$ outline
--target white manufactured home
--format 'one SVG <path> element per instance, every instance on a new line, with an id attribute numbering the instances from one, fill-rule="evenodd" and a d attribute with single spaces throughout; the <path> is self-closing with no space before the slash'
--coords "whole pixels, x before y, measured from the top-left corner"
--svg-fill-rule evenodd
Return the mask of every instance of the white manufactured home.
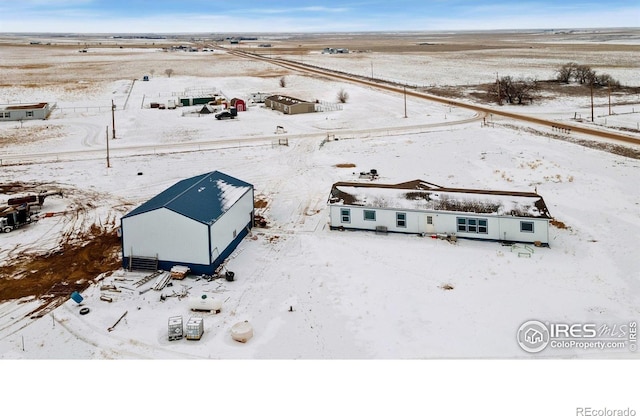
<path id="1" fill-rule="evenodd" d="M 51 106 L 47 103 L 37 103 L 35 104 L 26 104 L 4 105 L 0 105 L 0 121 L 23 121 L 36 119 L 37 120 L 44 120 L 48 118 L 51 112 Z"/>
<path id="2" fill-rule="evenodd" d="M 350 229 L 435 235 L 440 234 L 454 235 L 458 238 L 468 238 L 510 242 L 524 242 L 548 245 L 550 215 L 542 197 L 536 193 L 447 188 L 419 180 L 390 185 L 371 183 L 338 182 L 333 185 L 328 202 L 330 209 L 330 229 Z"/>
<path id="3" fill-rule="evenodd" d="M 156 259 L 156 269 L 169 270 L 176 265 L 188 266 L 193 274 L 213 274 L 220 264 L 231 254 L 253 225 L 254 190 L 252 185 L 218 171 L 214 171 L 180 181 L 122 217 L 121 228 L 123 268 L 134 269 L 137 259 Z M 138 264 L 146 264 L 143 260 Z"/>

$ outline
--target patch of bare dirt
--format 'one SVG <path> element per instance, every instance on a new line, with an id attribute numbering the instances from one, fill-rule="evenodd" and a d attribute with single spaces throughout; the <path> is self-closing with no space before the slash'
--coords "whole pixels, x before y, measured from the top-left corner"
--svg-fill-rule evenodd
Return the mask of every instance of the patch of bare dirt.
<path id="1" fill-rule="evenodd" d="M 559 229 L 570 229 L 564 222 L 554 219 L 553 218 L 550 222 L 551 225 L 554 226 Z"/>
<path id="2" fill-rule="evenodd" d="M 33 143 L 63 136 L 64 132 L 63 126 L 51 125 L 25 125 L 19 128 L 12 128 L 0 131 L 0 147 L 4 147 L 25 142 L 28 138 L 29 143 Z"/>
<path id="3" fill-rule="evenodd" d="M 80 233 L 72 240 L 61 244 L 59 248 L 48 253 L 40 254 L 16 253 L 17 260 L 7 265 L 0 267 L 0 302 L 32 296 L 40 298 L 45 297 L 48 302 L 59 297 L 67 297 L 74 291 L 81 291 L 87 288 L 97 276 L 109 271 L 116 269 L 120 266 L 120 241 L 115 229 L 93 225 L 88 231 Z"/>
<path id="4" fill-rule="evenodd" d="M 258 198 L 254 201 L 254 208 L 266 208 L 268 205 L 268 201 L 264 199 Z"/>
<path id="5" fill-rule="evenodd" d="M 16 195 L 28 193 L 37 193 L 44 190 L 60 190 L 68 198 L 72 199 L 71 210 L 61 213 L 72 226 L 66 231 L 61 232 L 53 248 L 49 250 L 17 246 L 0 268 L 0 302 L 25 298 L 41 299 L 43 303 L 38 310 L 42 309 L 68 298 L 73 291 L 82 291 L 98 278 L 120 267 L 121 263 L 120 253 L 121 245 L 120 238 L 117 234 L 117 221 L 115 216 L 99 223 L 87 223 L 86 213 L 94 207 L 92 200 L 99 200 L 100 196 L 92 195 L 88 198 L 86 194 L 73 189 L 61 190 L 59 184 L 39 182 L 13 182 L 0 185 L 0 193 L 7 195 Z"/>

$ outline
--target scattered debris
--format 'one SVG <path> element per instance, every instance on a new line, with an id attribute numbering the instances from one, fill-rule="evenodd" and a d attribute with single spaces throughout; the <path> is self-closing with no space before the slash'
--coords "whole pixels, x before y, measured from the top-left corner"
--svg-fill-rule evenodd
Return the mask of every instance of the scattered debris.
<path id="1" fill-rule="evenodd" d="M 177 279 L 180 280 L 184 279 L 189 272 L 190 268 L 186 266 L 176 265 L 171 268 L 170 272 L 173 279 Z"/>
<path id="2" fill-rule="evenodd" d="M 128 311 L 125 311 L 115 323 L 110 327 L 108 329 L 109 332 L 113 331 L 118 323 L 127 315 Z"/>
<path id="3" fill-rule="evenodd" d="M 152 287 L 154 290 L 159 291 L 163 289 L 168 283 L 172 277 L 170 273 L 162 272 L 156 279 L 153 286 Z"/>
<path id="4" fill-rule="evenodd" d="M 376 169 L 372 169 L 368 172 L 360 172 L 359 178 L 363 179 L 363 178 L 371 180 L 374 180 L 379 178 L 379 175 Z"/>
<path id="5" fill-rule="evenodd" d="M 257 214 L 255 215 L 254 216 L 254 227 L 265 228 L 267 228 L 268 222 L 267 224 L 267 220 L 262 216 Z"/>
<path id="6" fill-rule="evenodd" d="M 186 339 L 191 340 L 200 340 L 204 332 L 204 327 L 203 318 L 199 317 L 190 317 L 186 325 Z"/>
<path id="7" fill-rule="evenodd" d="M 157 271 L 144 277 L 136 282 L 134 286 L 139 287 L 153 279 L 162 274 L 166 272 L 160 270 Z"/>
<path id="8" fill-rule="evenodd" d="M 103 291 L 121 292 L 115 285 L 107 284 L 103 285 L 101 285 L 100 290 Z"/>
<path id="9" fill-rule="evenodd" d="M 168 339 L 169 341 L 181 339 L 183 338 L 183 321 L 182 316 L 174 316 L 169 318 L 168 325 Z"/>
<path id="10" fill-rule="evenodd" d="M 91 310 L 87 307 L 83 307 L 85 308 L 81 308 L 79 312 L 80 315 L 85 315 L 89 313 L 90 311 Z"/>
<path id="11" fill-rule="evenodd" d="M 454 288 L 454 286 L 450 284 L 445 284 L 439 287 L 442 289 L 445 290 L 453 290 Z"/>
<path id="12" fill-rule="evenodd" d="M 240 322 L 233 325 L 231 329 L 231 335 L 233 340 L 243 343 L 245 343 L 253 337 L 253 329 L 250 323 L 245 320 L 244 322 Z"/>
<path id="13" fill-rule="evenodd" d="M 82 300 L 83 302 L 83 297 L 76 291 L 74 291 L 70 296 L 72 300 L 74 300 L 77 304 L 81 304 Z"/>
<path id="14" fill-rule="evenodd" d="M 100 300 L 111 303 L 113 300 L 113 298 L 109 296 L 103 295 L 101 297 L 100 295 Z"/>

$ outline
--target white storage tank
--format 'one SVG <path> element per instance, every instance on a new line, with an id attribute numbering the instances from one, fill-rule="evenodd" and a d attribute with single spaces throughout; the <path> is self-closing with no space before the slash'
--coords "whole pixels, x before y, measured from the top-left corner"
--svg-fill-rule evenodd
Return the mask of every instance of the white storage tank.
<path id="1" fill-rule="evenodd" d="M 205 294 L 203 294 L 200 296 L 189 297 L 189 308 L 193 311 L 204 311 L 218 313 L 221 311 L 222 306 L 222 302 L 209 296 Z"/>
<path id="2" fill-rule="evenodd" d="M 231 335 L 233 340 L 240 342 L 245 343 L 253 337 L 253 330 L 252 325 L 247 321 L 243 321 L 245 322 L 240 322 L 233 325 L 231 329 Z"/>
<path id="3" fill-rule="evenodd" d="M 186 339 L 191 340 L 200 340 L 203 334 L 204 330 L 203 318 L 199 317 L 190 317 L 186 325 Z"/>

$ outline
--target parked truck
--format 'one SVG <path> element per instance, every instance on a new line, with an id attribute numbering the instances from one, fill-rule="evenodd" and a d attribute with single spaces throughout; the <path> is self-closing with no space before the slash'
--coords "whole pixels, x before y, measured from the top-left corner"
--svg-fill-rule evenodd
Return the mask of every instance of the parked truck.
<path id="1" fill-rule="evenodd" d="M 30 209 L 27 203 L 16 207 L 9 206 L 0 207 L 0 232 L 7 233 L 32 222 Z"/>
<path id="2" fill-rule="evenodd" d="M 43 191 L 36 194 L 32 194 L 9 198 L 6 205 L 0 205 L 0 232 L 7 233 L 20 227 L 32 223 L 32 214 L 39 212 L 47 196 L 58 195 L 62 197 L 62 192 L 58 191 Z"/>

